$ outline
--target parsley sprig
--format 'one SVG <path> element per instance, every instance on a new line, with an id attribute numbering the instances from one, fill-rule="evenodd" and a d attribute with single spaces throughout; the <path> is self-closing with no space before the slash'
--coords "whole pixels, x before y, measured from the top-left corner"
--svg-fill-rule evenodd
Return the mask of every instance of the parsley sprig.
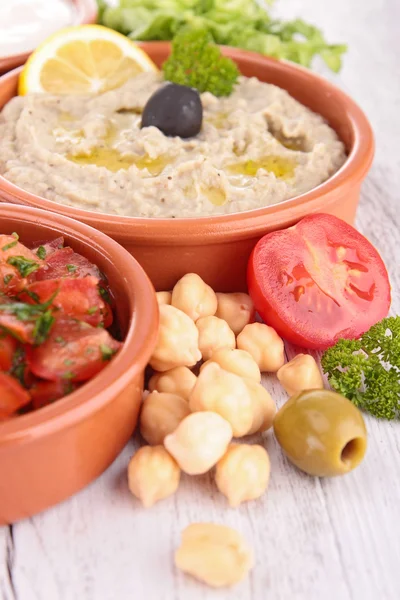
<path id="1" fill-rule="evenodd" d="M 378 418 L 394 419 L 400 417 L 400 316 L 386 318 L 372 327 L 358 340 L 341 340 L 323 354 L 321 361 L 324 372 L 327 374 L 329 383 L 334 390 L 344 395 L 358 407 Z"/>
<path id="2" fill-rule="evenodd" d="M 40 264 L 33 260 L 27 258 L 23 256 L 12 256 L 7 259 L 8 264 L 15 267 L 20 272 L 21 277 L 26 278 L 32 273 L 40 268 Z"/>

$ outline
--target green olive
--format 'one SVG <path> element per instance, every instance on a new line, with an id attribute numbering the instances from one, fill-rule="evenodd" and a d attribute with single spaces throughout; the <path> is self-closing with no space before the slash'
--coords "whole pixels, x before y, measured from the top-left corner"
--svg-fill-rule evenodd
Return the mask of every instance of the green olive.
<path id="1" fill-rule="evenodd" d="M 318 476 L 332 476 L 344 474 L 355 468 L 362 460 L 366 452 L 367 440 L 367 432 L 362 414 L 348 399 L 336 393 L 326 390 L 308 390 L 292 396 L 276 414 L 273 425 L 275 435 L 280 445 L 287 456 L 298 468 L 311 475 Z"/>

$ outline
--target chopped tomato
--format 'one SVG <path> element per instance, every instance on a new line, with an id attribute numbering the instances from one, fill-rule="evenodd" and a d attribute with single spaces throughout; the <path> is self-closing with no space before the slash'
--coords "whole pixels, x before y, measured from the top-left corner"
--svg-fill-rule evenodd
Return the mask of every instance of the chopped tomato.
<path id="1" fill-rule="evenodd" d="M 0 373 L 0 421 L 10 417 L 21 408 L 31 401 L 30 394 L 11 376 L 5 373 Z"/>
<path id="2" fill-rule="evenodd" d="M 38 409 L 50 404 L 59 399 L 69 394 L 77 388 L 77 386 L 71 382 L 62 380 L 56 381 L 45 381 L 37 380 L 29 390 L 32 402 L 32 406 L 34 410 Z"/>
<path id="3" fill-rule="evenodd" d="M 288 229 L 267 234 L 255 246 L 248 265 L 248 288 L 256 309 L 265 322 L 275 328 L 282 337 L 299 346 L 316 349 L 324 349 L 334 344 L 341 338 L 351 339 L 357 338 L 388 313 L 391 299 L 390 286 L 386 269 L 378 252 L 367 239 L 351 226 L 336 217 L 325 214 L 316 214 L 304 218 L 296 225 Z"/>
<path id="4" fill-rule="evenodd" d="M 13 294 L 18 292 L 25 287 L 28 277 L 34 272 L 39 270 L 45 264 L 34 253 L 19 242 L 17 236 L 11 235 L 0 235 L 0 292 L 8 294 Z"/>
<path id="5" fill-rule="evenodd" d="M 30 284 L 20 296 L 21 300 L 32 303 L 45 303 L 54 298 L 51 306 L 63 311 L 65 315 L 77 319 L 82 320 L 94 326 L 98 326 L 101 322 L 106 327 L 110 326 L 112 322 L 112 313 L 108 309 L 99 292 L 98 279 L 92 276 L 87 276 L 83 278 L 67 279 L 48 279 Z"/>
<path id="6" fill-rule="evenodd" d="M 40 281 L 48 279 L 73 278 L 82 278 L 90 275 L 96 277 L 100 280 L 103 276 L 97 266 L 93 265 L 89 260 L 79 254 L 74 252 L 69 246 L 65 248 L 58 249 L 49 256 L 46 260 L 45 267 L 37 271 L 31 279 L 35 281 Z"/>
<path id="7" fill-rule="evenodd" d="M 14 353 L 17 347 L 17 340 L 10 335 L 0 331 L 0 370 L 5 371 L 9 371 L 12 366 Z"/>
<path id="8" fill-rule="evenodd" d="M 64 239 L 60 237 L 50 242 L 39 244 L 31 251 L 20 243 L 17 234 L 0 236 L 0 421 L 19 415 L 19 409 L 29 404 L 28 410 L 40 408 L 68 394 L 103 369 L 121 346 L 106 330 L 113 322 L 112 301 L 106 279 L 99 269 L 88 260 L 71 249 L 63 247 Z"/>
<path id="9" fill-rule="evenodd" d="M 32 249 L 33 253 L 38 256 L 42 259 L 45 260 L 58 249 L 64 248 L 64 239 L 61 235 L 60 237 L 54 239 L 49 242 L 37 243 L 36 247 Z"/>
<path id="10" fill-rule="evenodd" d="M 31 370 L 37 377 L 52 381 L 56 381 L 62 379 L 72 381 L 84 381 L 92 377 L 103 369 L 122 344 L 114 340 L 104 328 L 95 328 L 84 322 L 68 319 L 60 318 L 54 325 L 48 338 L 44 343 L 36 347 L 31 347 L 27 349 L 28 360 Z"/>
<path id="11" fill-rule="evenodd" d="M 26 319 L 21 318 L 22 315 L 13 309 L 17 303 L 8 297 L 0 295 L 0 328 L 4 329 L 19 341 L 25 343 L 34 343 L 34 337 L 35 323 L 33 319 L 26 318 Z"/>

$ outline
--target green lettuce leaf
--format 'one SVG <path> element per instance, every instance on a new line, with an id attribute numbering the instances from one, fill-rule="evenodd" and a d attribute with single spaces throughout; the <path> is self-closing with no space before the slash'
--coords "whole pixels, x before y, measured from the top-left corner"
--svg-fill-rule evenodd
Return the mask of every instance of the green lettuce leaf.
<path id="1" fill-rule="evenodd" d="M 126 35 L 135 40 L 171 40 L 181 29 L 189 27 L 208 31 L 216 43 L 229 45 L 257 52 L 277 58 L 289 60 L 307 67 L 311 67 L 315 57 L 319 55 L 328 67 L 336 73 L 341 69 L 343 55 L 348 48 L 342 44 L 328 44 L 320 29 L 300 19 L 288 21 L 275 20 L 271 16 L 271 11 L 260 7 L 256 0 L 120 0 L 119 6 L 105 8 L 105 0 L 99 0 L 99 18 L 101 23 Z"/>

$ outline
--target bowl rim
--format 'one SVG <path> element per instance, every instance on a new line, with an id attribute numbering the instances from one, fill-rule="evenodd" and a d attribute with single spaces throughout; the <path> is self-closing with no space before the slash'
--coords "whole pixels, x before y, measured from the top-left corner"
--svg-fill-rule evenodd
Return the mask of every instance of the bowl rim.
<path id="1" fill-rule="evenodd" d="M 75 7 L 76 14 L 74 19 L 72 25 L 81 25 L 94 23 L 97 19 L 98 9 L 96 0 L 69 0 Z M 17 65 L 21 65 L 25 63 L 30 54 L 34 51 L 35 47 L 30 50 L 20 53 L 0 56 L 0 71 L 7 70 L 10 66 L 14 67 Z"/>
<path id="2" fill-rule="evenodd" d="M 215 239 L 222 239 L 226 240 L 240 236 L 246 237 L 250 231 L 255 234 L 263 230 L 263 217 L 271 222 L 278 221 L 281 214 L 293 208 L 298 209 L 308 204 L 323 208 L 326 196 L 339 193 L 343 187 L 360 183 L 370 168 L 374 156 L 375 142 L 372 127 L 364 112 L 352 98 L 338 87 L 320 75 L 306 68 L 291 62 L 279 60 L 253 52 L 221 45 L 223 53 L 235 60 L 263 62 L 270 70 L 286 73 L 289 78 L 292 74 L 303 80 L 305 85 L 317 86 L 322 89 L 327 100 L 333 97 L 345 108 L 353 139 L 353 143 L 346 160 L 342 167 L 327 180 L 311 190 L 305 193 L 276 204 L 246 211 L 228 214 L 196 217 L 158 218 L 120 216 L 91 211 L 56 203 L 24 190 L 0 176 L 0 194 L 6 194 L 19 202 L 68 216 L 73 216 L 95 227 L 100 227 L 109 235 L 118 232 L 118 240 L 129 239 L 133 229 L 141 242 L 145 243 L 151 230 L 152 242 L 171 243 L 171 237 L 179 236 L 180 243 L 200 244 L 204 243 L 204 235 L 208 233 Z M 171 46 L 170 42 L 149 41 L 139 43 L 143 50 L 151 55 L 151 50 L 156 50 L 161 53 L 168 52 Z M 11 79 L 16 79 L 23 68 L 19 67 L 0 77 L 0 88 Z"/>
<path id="3" fill-rule="evenodd" d="M 18 442 L 26 442 L 34 438 L 49 435 L 59 430 L 70 427 L 76 422 L 84 419 L 108 403 L 141 371 L 145 369 L 155 345 L 158 328 L 158 307 L 154 289 L 144 270 L 129 252 L 105 234 L 87 225 L 64 216 L 46 212 L 36 208 L 5 203 L 0 203 L 0 217 L 21 218 L 52 229 L 56 235 L 60 233 L 66 236 L 92 245 L 98 254 L 101 251 L 107 254 L 112 262 L 117 255 L 124 260 L 124 272 L 119 275 L 134 291 L 130 299 L 130 309 L 131 315 L 126 335 L 121 350 L 100 373 L 84 384 L 81 388 L 45 407 L 0 423 L 0 448 Z"/>

